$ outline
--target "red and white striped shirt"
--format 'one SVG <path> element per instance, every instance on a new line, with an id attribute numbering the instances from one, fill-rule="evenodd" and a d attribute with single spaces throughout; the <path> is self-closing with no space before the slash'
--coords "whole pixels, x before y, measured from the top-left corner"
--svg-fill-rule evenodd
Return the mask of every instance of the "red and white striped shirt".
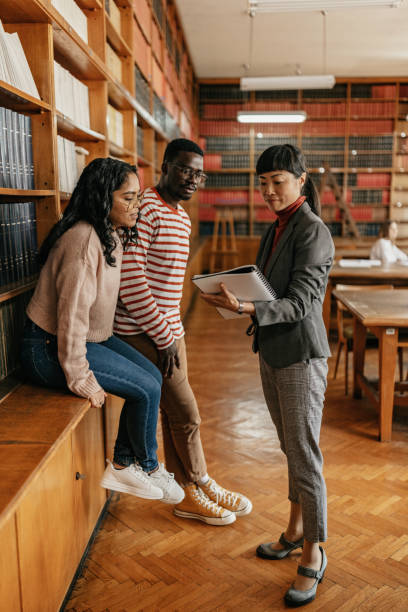
<path id="1" fill-rule="evenodd" d="M 189 238 L 191 231 L 191 224 L 188 215 L 179 204 L 176 209 L 164 202 L 154 188 L 149 188 L 144 191 L 138 224 L 138 237 L 137 244 L 129 244 L 123 255 L 120 292 L 115 317 L 114 331 L 119 334 L 127 335 L 147 333 L 160 350 L 167 348 L 177 339 L 183 337 L 184 331 L 180 316 L 180 304 L 186 267 L 189 254 Z"/>

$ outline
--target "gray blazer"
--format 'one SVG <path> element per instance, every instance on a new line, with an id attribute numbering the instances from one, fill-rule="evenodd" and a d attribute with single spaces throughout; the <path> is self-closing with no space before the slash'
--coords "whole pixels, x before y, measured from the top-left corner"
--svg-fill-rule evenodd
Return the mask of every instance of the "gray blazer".
<path id="1" fill-rule="evenodd" d="M 308 203 L 304 202 L 300 208 L 292 215 L 265 270 L 264 266 L 269 256 L 275 232 L 275 224 L 271 224 L 262 239 L 256 262 L 278 295 L 278 299 L 270 302 L 260 301 L 255 302 L 256 316 L 254 320 L 255 325 L 254 352 L 259 351 L 266 362 L 272 367 L 281 368 L 303 360 L 331 356 L 322 314 L 322 305 L 326 289 L 329 272 L 333 261 L 334 245 L 329 230 L 319 217 L 313 213 Z"/>

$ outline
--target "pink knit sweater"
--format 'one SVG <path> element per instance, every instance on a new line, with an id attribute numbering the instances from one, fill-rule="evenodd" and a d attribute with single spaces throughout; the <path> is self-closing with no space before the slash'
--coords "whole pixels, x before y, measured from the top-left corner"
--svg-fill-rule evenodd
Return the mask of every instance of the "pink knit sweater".
<path id="1" fill-rule="evenodd" d="M 113 254 L 116 260 L 115 267 L 109 266 L 106 262 L 99 238 L 92 226 L 85 222 L 78 222 L 59 239 L 51 251 L 41 273 L 33 296 L 27 308 L 28 317 L 41 328 L 50 333 L 58 336 L 58 358 L 65 375 L 69 389 L 77 395 L 88 398 L 101 388 L 89 366 L 86 356 L 86 342 L 101 342 L 108 339 L 112 334 L 114 316 L 119 288 L 122 257 L 122 246 L 116 233 L 117 246 Z"/>

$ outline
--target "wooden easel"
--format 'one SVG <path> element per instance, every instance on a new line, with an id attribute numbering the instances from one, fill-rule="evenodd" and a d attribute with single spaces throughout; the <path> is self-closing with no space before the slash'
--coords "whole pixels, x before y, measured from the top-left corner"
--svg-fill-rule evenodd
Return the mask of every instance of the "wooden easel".
<path id="1" fill-rule="evenodd" d="M 228 265 L 234 267 L 238 266 L 238 253 L 235 234 L 233 213 L 229 207 L 221 207 L 215 212 L 214 228 L 212 240 L 212 247 L 210 252 L 209 273 L 217 271 L 217 261 L 220 260 L 220 266 L 218 269 L 225 269 Z"/>
<path id="2" fill-rule="evenodd" d="M 321 198 L 325 188 L 327 185 L 333 191 L 336 201 L 341 213 L 342 229 L 342 236 L 344 236 L 347 229 L 351 236 L 360 240 L 361 236 L 358 227 L 351 214 L 350 209 L 347 203 L 344 199 L 337 181 L 328 164 L 324 165 L 325 170 L 321 182 L 319 192 Z"/>

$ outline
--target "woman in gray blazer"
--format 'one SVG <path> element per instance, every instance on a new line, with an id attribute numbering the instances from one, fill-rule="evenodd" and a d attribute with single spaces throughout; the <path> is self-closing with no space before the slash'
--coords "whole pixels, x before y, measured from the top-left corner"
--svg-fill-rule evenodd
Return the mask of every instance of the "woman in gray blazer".
<path id="1" fill-rule="evenodd" d="M 330 352 L 322 316 L 322 304 L 334 253 L 334 246 L 329 230 L 320 218 L 320 206 L 317 192 L 307 171 L 304 156 L 297 147 L 287 144 L 273 146 L 264 151 L 258 160 L 256 168 L 262 195 L 269 208 L 277 215 L 277 219 L 267 230 L 262 239 L 256 263 L 277 293 L 278 299 L 266 302 L 240 302 L 223 284 L 219 295 L 201 295 L 208 303 L 252 316 L 253 350 L 259 353 L 261 379 L 266 402 L 279 437 L 281 448 L 286 456 L 288 465 L 290 512 L 287 528 L 278 541 L 259 545 L 257 555 L 265 559 L 282 560 L 297 548 L 303 548 L 297 578 L 285 595 L 287 605 L 299 607 L 315 599 L 318 584 L 322 579 L 328 562 L 321 544 L 327 537 L 326 514 L 326 489 L 322 471 L 323 460 L 319 445 L 320 431 L 327 375 L 327 358 Z"/>

